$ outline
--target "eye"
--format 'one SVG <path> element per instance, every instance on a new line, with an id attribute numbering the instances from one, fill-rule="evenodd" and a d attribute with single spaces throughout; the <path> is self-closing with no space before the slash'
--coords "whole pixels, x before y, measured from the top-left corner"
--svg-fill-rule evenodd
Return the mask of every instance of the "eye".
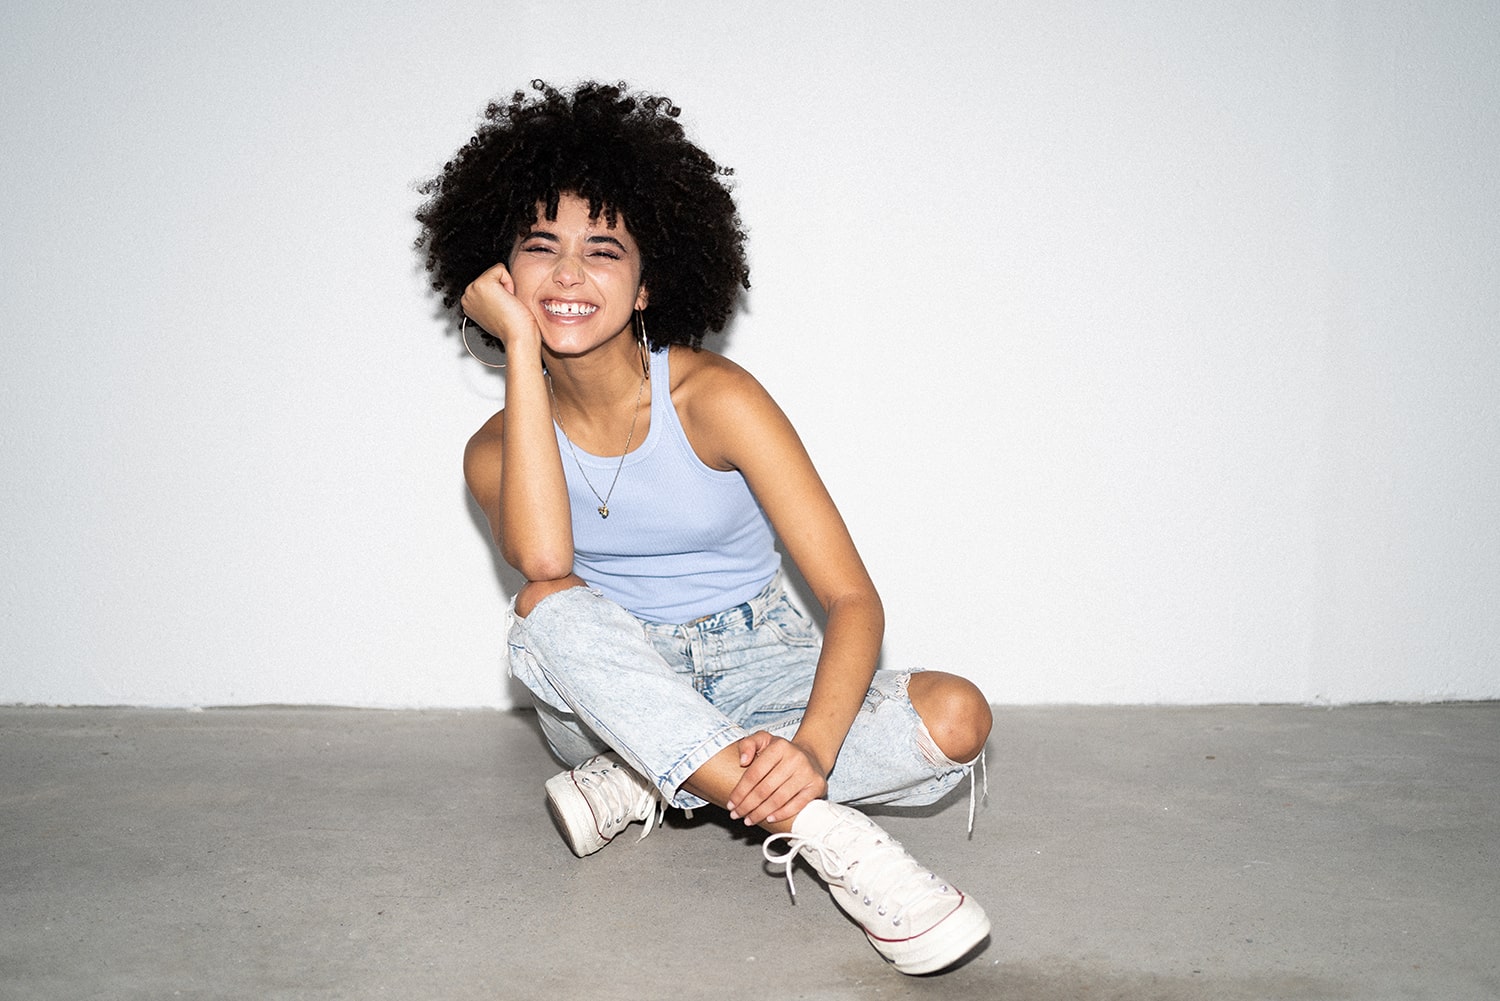
<path id="1" fill-rule="evenodd" d="M 540 254 L 548 254 L 552 252 L 552 248 L 549 245 L 541 243 L 523 244 L 521 251 L 525 253 Z"/>
<path id="2" fill-rule="evenodd" d="M 590 256 L 598 258 L 604 258 L 610 260 L 621 260 L 621 255 L 614 251 L 604 250 L 593 251 Z"/>

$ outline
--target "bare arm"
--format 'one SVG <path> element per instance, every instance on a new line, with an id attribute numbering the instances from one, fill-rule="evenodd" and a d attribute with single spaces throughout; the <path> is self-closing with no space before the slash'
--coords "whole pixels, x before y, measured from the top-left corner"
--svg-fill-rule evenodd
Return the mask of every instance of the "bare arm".
<path id="1" fill-rule="evenodd" d="M 496 265 L 469 285 L 460 305 L 472 320 L 502 340 L 507 349 L 506 407 L 472 437 L 465 452 L 464 469 L 469 489 L 485 513 L 493 536 L 505 560 L 532 582 L 565 578 L 573 569 L 573 545 L 567 488 L 552 423 L 551 406 L 541 359 L 541 342 L 534 316 L 513 296 L 514 286 L 504 265 Z"/>
<path id="2" fill-rule="evenodd" d="M 741 763 L 750 766 L 731 796 L 733 813 L 752 823 L 793 815 L 809 802 L 826 794 L 826 778 L 869 688 L 883 636 L 883 607 L 844 522 L 790 422 L 763 388 L 747 373 L 722 358 L 704 353 L 691 357 L 694 364 L 684 383 L 682 414 L 693 445 L 707 464 L 739 470 L 769 517 L 780 539 L 827 615 L 827 626 L 811 697 L 801 725 L 790 743 L 759 733 L 742 742 Z"/>

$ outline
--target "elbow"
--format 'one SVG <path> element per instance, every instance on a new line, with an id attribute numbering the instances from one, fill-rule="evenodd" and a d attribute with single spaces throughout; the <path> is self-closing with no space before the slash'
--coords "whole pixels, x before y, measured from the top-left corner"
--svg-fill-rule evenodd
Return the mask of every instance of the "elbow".
<path id="1" fill-rule="evenodd" d="M 867 599 L 872 627 L 872 631 L 879 637 L 883 638 L 886 620 L 883 605 L 878 595 L 872 588 Z"/>
<path id="2" fill-rule="evenodd" d="M 504 532 L 497 523 L 494 527 L 494 536 L 502 558 L 529 581 L 547 581 L 565 578 L 573 572 L 574 556 L 571 532 L 527 531 L 523 529 Z"/>
<path id="3" fill-rule="evenodd" d="M 885 622 L 883 605 L 878 594 L 872 586 L 866 586 L 851 589 L 828 599 L 824 603 L 825 613 L 831 618 L 836 615 L 847 617 L 852 621 L 862 622 L 865 629 L 877 638 L 883 637 Z"/>
<path id="4" fill-rule="evenodd" d="M 546 581 L 564 579 L 573 573 L 573 555 L 571 551 L 565 553 L 540 550 L 508 547 L 502 544 L 501 548 L 503 559 L 529 581 Z"/>

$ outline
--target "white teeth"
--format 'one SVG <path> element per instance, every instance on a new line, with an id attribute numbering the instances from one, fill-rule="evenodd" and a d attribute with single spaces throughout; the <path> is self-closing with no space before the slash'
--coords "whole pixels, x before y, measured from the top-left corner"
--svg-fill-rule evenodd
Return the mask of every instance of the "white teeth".
<path id="1" fill-rule="evenodd" d="M 546 302 L 543 307 L 552 315 L 575 316 L 590 315 L 599 308 L 595 305 L 578 302 Z"/>

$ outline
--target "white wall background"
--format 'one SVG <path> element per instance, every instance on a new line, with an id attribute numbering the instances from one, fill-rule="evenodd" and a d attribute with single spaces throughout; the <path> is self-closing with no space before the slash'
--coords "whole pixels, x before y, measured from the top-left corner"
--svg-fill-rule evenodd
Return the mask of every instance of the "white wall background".
<path id="1" fill-rule="evenodd" d="M 700 3 L 678 2 L 94 3 L 9 1 L 0 12 L 0 547 L 0 703 L 506 706 L 518 697 L 497 666 L 506 588 L 465 498 L 458 464 L 465 437 L 499 405 L 500 383 L 464 356 L 411 251 L 415 190 L 471 132 L 483 103 L 530 80 L 622 79 L 672 95 L 703 145 L 736 169 L 756 285 L 722 349 L 757 373 L 794 417 L 853 528 L 889 607 L 888 663 L 960 668 L 1000 703 L 1432 700 L 1500 697 L 1500 15 L 1490 2 Z"/>

